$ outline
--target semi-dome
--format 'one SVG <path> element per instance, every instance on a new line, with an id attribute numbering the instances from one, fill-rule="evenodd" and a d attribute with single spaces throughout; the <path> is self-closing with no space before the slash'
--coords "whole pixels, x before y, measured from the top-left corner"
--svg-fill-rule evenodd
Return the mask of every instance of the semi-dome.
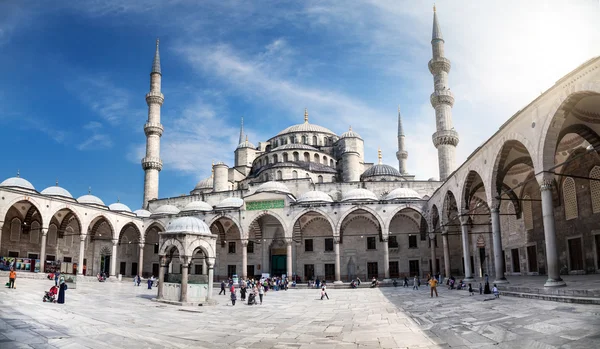
<path id="1" fill-rule="evenodd" d="M 77 199 L 78 202 L 84 204 L 88 204 L 105 206 L 104 202 L 99 198 L 95 196 L 90 194 L 86 194 L 78 198 Z"/>
<path id="2" fill-rule="evenodd" d="M 194 189 L 196 190 L 207 189 L 212 189 L 213 187 L 213 176 L 210 176 L 210 177 L 200 180 L 196 185 Z"/>
<path id="3" fill-rule="evenodd" d="M 5 180 L 1 183 L 0 182 L 0 187 L 11 187 L 24 189 L 31 190 L 35 190 L 34 186 L 28 181 L 23 178 L 19 177 L 12 177 Z"/>
<path id="4" fill-rule="evenodd" d="M 291 194 L 289 188 L 282 183 L 274 181 L 269 181 L 262 184 L 257 188 L 256 193 L 267 192 L 273 192 L 280 193 Z"/>
<path id="5" fill-rule="evenodd" d="M 297 200 L 298 203 L 314 203 L 318 202 L 329 203 L 333 202 L 333 200 L 331 196 L 324 192 L 314 190 L 316 191 L 310 191 L 305 193 L 300 196 Z"/>
<path id="6" fill-rule="evenodd" d="M 73 197 L 69 191 L 57 185 L 56 186 L 52 186 L 42 190 L 41 194 L 51 196 L 56 196 L 69 198 L 73 198 Z"/>
<path id="7" fill-rule="evenodd" d="M 108 205 L 111 211 L 120 212 L 132 212 L 130 208 L 127 206 L 119 202 Z"/>
<path id="8" fill-rule="evenodd" d="M 389 200 L 410 199 L 421 199 L 421 197 L 417 192 L 412 189 L 408 188 L 398 188 L 391 191 L 391 192 L 386 195 L 385 200 Z"/>
<path id="9" fill-rule="evenodd" d="M 209 228 L 207 224 L 201 220 L 195 217 L 185 216 L 187 217 L 179 217 L 172 220 L 168 225 L 166 229 L 166 233 L 184 233 L 202 235 L 212 235 Z"/>
<path id="10" fill-rule="evenodd" d="M 213 207 L 209 204 L 203 201 L 193 201 L 189 203 L 181 210 L 181 212 L 200 211 L 205 212 L 212 211 Z"/>
<path id="11" fill-rule="evenodd" d="M 383 176 L 402 177 L 399 171 L 395 168 L 391 166 L 383 164 L 377 164 L 364 171 L 362 175 L 361 174 L 361 179 L 364 179 L 377 176 Z"/>
<path id="12" fill-rule="evenodd" d="M 159 215 L 168 215 L 177 214 L 181 211 L 175 206 L 167 204 L 166 204 L 161 206 L 160 206 L 153 211 L 152 214 Z"/>
<path id="13" fill-rule="evenodd" d="M 306 144 L 298 143 L 290 143 L 279 146 L 271 151 L 288 150 L 306 150 L 317 151 L 319 150 L 314 147 Z"/>
<path id="14" fill-rule="evenodd" d="M 345 138 L 358 138 L 362 139 L 360 135 L 354 131 L 353 131 L 351 127 L 350 127 L 348 131 L 344 132 L 340 137 L 340 139 Z"/>
<path id="15" fill-rule="evenodd" d="M 148 218 L 149 216 L 150 218 L 151 212 L 143 209 L 139 209 L 132 212 L 135 214 L 139 217 L 144 218 Z"/>
<path id="16" fill-rule="evenodd" d="M 230 197 L 225 199 L 215 206 L 215 208 L 222 208 L 220 209 L 227 208 L 238 208 L 243 207 L 244 203 L 243 199 L 234 197 Z"/>
<path id="17" fill-rule="evenodd" d="M 342 195 L 342 201 L 377 201 L 378 199 L 376 195 L 372 192 L 366 189 L 358 188 L 359 189 L 354 189 L 347 192 Z"/>

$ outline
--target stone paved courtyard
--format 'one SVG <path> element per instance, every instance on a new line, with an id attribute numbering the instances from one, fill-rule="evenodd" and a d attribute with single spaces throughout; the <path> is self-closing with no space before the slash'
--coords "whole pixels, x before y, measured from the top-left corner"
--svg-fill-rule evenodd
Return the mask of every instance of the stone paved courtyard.
<path id="1" fill-rule="evenodd" d="M 427 286 L 415 291 L 409 288 L 351 289 L 329 289 L 330 300 L 319 301 L 318 290 L 297 290 L 268 292 L 263 306 L 230 305 L 228 296 L 216 296 L 217 306 L 185 308 L 160 304 L 149 300 L 156 294 L 143 286 L 135 287 L 130 283 L 79 283 L 76 288 L 68 290 L 65 305 L 42 303 L 42 294 L 52 285 L 50 281 L 19 279 L 15 290 L 0 288 L 0 348 L 314 348 L 593 348 L 597 348 L 600 340 L 600 307 L 592 305 L 576 305 L 508 297 L 487 301 L 488 295 L 469 296 L 466 291 L 451 291 L 441 288 L 439 298 L 430 299 Z"/>

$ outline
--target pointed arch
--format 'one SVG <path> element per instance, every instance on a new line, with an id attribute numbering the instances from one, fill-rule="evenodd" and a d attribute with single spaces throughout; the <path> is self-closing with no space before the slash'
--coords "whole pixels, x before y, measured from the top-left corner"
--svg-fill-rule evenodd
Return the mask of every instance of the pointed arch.
<path id="1" fill-rule="evenodd" d="M 563 180 L 562 189 L 563 199 L 565 210 L 565 220 L 569 220 L 574 219 L 578 217 L 578 209 L 576 187 L 575 181 L 572 177 L 568 177 Z"/>
<path id="2" fill-rule="evenodd" d="M 9 211 L 14 205 L 16 209 L 16 204 L 23 202 L 27 203 L 35 207 L 35 208 L 40 214 L 40 223 L 44 228 L 44 224 L 49 224 L 50 218 L 45 219 L 42 215 L 42 211 L 39 209 L 43 206 L 35 198 L 28 196 L 19 196 L 9 201 L 4 205 L 0 209 L 0 218 L 4 222 Z M 26 216 L 17 209 L 17 210 L 22 218 L 25 219 Z"/>

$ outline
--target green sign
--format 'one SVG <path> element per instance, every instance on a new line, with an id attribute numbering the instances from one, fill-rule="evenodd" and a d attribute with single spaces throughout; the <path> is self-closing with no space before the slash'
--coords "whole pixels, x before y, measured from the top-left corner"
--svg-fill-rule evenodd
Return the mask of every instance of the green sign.
<path id="1" fill-rule="evenodd" d="M 285 200 L 269 200 L 267 201 L 262 201 L 246 202 L 246 210 L 266 210 L 271 209 L 284 208 L 285 204 Z"/>

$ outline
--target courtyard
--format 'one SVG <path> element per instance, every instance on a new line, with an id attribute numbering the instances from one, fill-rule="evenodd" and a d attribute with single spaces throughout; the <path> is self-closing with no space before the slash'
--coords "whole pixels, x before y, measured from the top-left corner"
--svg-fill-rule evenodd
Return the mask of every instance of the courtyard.
<path id="1" fill-rule="evenodd" d="M 470 296 L 466 291 L 439 289 L 440 297 L 430 298 L 427 286 L 415 291 L 411 288 L 347 289 L 328 289 L 330 300 L 321 300 L 318 290 L 296 289 L 285 291 L 269 291 L 265 296 L 263 305 L 250 306 L 238 303 L 232 307 L 228 296 L 216 296 L 217 306 L 183 307 L 161 304 L 151 300 L 156 294 L 156 289 L 149 291 L 146 286 L 134 287 L 131 282 L 82 283 L 67 291 L 65 305 L 42 303 L 42 295 L 53 283 L 47 280 L 17 279 L 17 289 L 0 288 L 0 348 L 313 348 L 595 348 L 600 337 L 600 307 L 593 305 L 570 304 L 508 297 L 487 301 L 489 295 Z"/>

